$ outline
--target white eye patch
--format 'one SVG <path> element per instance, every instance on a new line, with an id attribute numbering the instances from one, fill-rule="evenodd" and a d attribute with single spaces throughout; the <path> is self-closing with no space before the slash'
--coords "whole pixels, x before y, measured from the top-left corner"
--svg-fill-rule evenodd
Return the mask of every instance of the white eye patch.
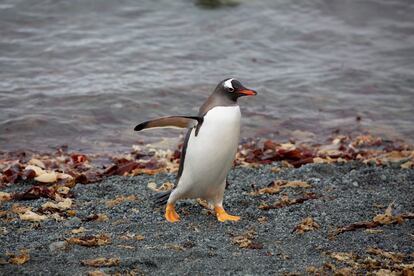
<path id="1" fill-rule="evenodd" d="M 224 82 L 223 86 L 226 88 L 231 89 L 229 90 L 234 90 L 233 85 L 232 87 L 232 82 L 233 78 L 230 79 Z"/>

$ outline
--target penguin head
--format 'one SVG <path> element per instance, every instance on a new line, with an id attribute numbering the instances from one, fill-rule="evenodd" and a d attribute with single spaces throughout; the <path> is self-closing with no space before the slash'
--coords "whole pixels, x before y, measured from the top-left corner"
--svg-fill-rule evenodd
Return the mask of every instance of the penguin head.
<path id="1" fill-rule="evenodd" d="M 215 90 L 215 92 L 220 94 L 220 95 L 225 97 L 234 101 L 237 101 L 238 98 L 244 96 L 253 96 L 257 94 L 257 92 L 253 90 L 249 89 L 245 87 L 237 80 L 233 78 L 229 78 L 224 80 L 219 83 Z"/>

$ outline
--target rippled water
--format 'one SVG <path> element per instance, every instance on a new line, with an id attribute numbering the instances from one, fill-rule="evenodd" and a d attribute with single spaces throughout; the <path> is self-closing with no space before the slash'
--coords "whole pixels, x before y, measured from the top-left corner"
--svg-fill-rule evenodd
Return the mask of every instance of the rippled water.
<path id="1" fill-rule="evenodd" d="M 292 136 L 316 136 L 322 139 L 333 130 L 358 132 L 366 130 L 392 138 L 401 138 L 413 143 L 414 125 L 414 2 L 410 0 L 400 1 L 376 0 L 369 1 L 317 0 L 312 1 L 272 0 L 243 1 L 233 5 L 209 8 L 190 0 L 172 1 L 30 1 L 9 0 L 0 2 L 0 150 L 27 148 L 46 150 L 67 143 L 71 149 L 116 151 L 124 149 L 139 141 L 154 141 L 163 136 L 175 137 L 181 132 L 161 130 L 139 134 L 132 131 L 136 123 L 154 117 L 175 114 L 195 114 L 198 108 L 219 81 L 229 76 L 239 78 L 246 86 L 257 89 L 259 96 L 242 100 L 243 121 L 242 136 L 247 137 L 257 136 L 283 139 Z M 360 123 L 355 120 L 356 116 L 362 117 Z"/>

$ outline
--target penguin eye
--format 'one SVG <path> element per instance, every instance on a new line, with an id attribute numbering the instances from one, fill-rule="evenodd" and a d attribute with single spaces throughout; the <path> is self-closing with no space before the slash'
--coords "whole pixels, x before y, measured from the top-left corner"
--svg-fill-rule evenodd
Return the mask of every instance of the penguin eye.
<path id="1" fill-rule="evenodd" d="M 227 92 L 234 92 L 235 89 L 233 88 L 232 81 L 234 79 L 230 78 L 232 79 L 227 79 L 223 84 L 223 85 Z"/>

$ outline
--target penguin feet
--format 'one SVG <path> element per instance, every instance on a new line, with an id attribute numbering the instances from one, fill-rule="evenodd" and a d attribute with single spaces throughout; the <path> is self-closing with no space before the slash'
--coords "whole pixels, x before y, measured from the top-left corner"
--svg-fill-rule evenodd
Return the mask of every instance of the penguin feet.
<path id="1" fill-rule="evenodd" d="M 172 223 L 177 222 L 181 219 L 180 218 L 178 214 L 176 213 L 174 204 L 168 203 L 166 207 L 165 216 L 166 220 Z"/>
<path id="2" fill-rule="evenodd" d="M 217 218 L 220 222 L 231 221 L 236 221 L 240 220 L 240 216 L 236 216 L 230 215 L 220 206 L 217 206 L 214 208 L 216 213 Z"/>

